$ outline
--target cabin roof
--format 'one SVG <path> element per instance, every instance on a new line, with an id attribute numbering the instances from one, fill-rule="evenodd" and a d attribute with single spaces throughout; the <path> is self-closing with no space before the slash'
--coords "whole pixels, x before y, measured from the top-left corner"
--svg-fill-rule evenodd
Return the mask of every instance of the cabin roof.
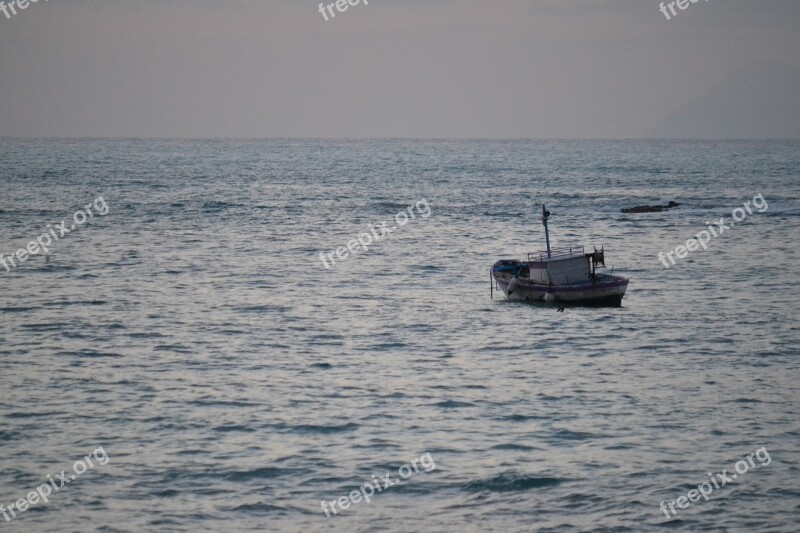
<path id="1" fill-rule="evenodd" d="M 551 249 L 549 257 L 547 250 L 538 251 L 528 254 L 528 262 L 550 262 L 569 259 L 584 256 L 584 248 L 581 244 L 576 246 L 573 246 L 555 249 Z"/>

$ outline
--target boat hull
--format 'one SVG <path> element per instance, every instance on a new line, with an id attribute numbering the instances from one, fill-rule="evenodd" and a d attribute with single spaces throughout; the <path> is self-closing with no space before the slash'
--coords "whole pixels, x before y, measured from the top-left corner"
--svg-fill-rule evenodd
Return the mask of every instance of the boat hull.
<path id="1" fill-rule="evenodd" d="M 561 285 L 547 285 L 537 284 L 523 278 L 515 278 L 505 273 L 492 272 L 493 278 L 508 300 L 515 301 L 536 301 L 582 305 L 616 307 L 620 306 L 628 285 L 628 279 L 618 276 L 602 275 L 595 282 Z"/>

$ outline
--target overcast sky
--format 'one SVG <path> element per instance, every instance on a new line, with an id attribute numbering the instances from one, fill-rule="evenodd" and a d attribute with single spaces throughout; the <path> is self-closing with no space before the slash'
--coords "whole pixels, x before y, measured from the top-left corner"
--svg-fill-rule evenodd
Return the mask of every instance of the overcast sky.
<path id="1" fill-rule="evenodd" d="M 655 0 L 368 0 L 326 22 L 318 11 L 319 0 L 49 0 L 41 0 L 8 19 L 0 12 L 0 136 L 243 137 L 636 138 L 663 131 L 665 136 L 733 136 L 800 137 L 800 30 L 800 0 L 701 0 L 668 21 Z M 730 115 L 728 104 L 749 109 L 741 127 L 718 123 L 713 113 Z M 707 116 L 701 116 L 718 91 L 727 99 Z"/>

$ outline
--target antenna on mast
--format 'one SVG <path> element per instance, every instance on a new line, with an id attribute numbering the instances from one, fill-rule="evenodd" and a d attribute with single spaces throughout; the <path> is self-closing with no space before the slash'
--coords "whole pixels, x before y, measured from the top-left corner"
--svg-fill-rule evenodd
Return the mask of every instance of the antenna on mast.
<path id="1" fill-rule="evenodd" d="M 547 250 L 547 255 L 549 259 L 551 257 L 551 253 L 550 246 L 548 225 L 547 222 L 549 217 L 551 213 L 546 209 L 545 204 L 542 204 L 542 217 L 541 219 L 545 229 L 546 242 Z"/>

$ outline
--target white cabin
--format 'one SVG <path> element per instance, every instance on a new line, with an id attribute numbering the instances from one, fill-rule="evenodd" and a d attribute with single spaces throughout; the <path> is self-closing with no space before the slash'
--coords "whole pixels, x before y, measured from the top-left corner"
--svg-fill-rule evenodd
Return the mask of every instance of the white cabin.
<path id="1" fill-rule="evenodd" d="M 583 246 L 576 246 L 557 250 L 551 250 L 549 257 L 546 251 L 528 254 L 528 262 L 530 270 L 530 278 L 533 283 L 559 285 L 575 284 L 588 280 L 591 272 L 590 258 L 585 255 Z"/>

